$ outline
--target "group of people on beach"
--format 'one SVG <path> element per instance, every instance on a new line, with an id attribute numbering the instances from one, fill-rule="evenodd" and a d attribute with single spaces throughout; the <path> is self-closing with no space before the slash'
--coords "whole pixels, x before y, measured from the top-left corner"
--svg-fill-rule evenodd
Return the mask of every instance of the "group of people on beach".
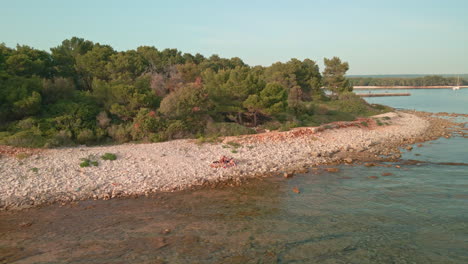
<path id="1" fill-rule="evenodd" d="M 215 168 L 226 168 L 236 166 L 236 164 L 233 158 L 229 158 L 223 155 L 219 160 L 213 162 L 210 166 L 210 167 Z"/>

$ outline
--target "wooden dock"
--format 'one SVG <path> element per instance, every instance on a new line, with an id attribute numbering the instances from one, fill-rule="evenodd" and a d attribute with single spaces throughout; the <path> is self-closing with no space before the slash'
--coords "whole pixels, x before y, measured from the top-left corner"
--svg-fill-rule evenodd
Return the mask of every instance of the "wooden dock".
<path id="1" fill-rule="evenodd" d="M 355 94 L 361 97 L 377 97 L 394 96 L 409 96 L 412 94 L 408 93 L 357 93 Z"/>

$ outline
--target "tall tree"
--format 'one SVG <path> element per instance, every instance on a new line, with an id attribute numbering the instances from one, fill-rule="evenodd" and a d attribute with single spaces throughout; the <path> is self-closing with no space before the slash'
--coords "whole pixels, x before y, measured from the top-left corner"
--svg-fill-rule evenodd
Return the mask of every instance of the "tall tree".
<path id="1" fill-rule="evenodd" d="M 54 67 L 57 76 L 62 77 L 69 78 L 73 78 L 77 83 L 79 78 L 77 74 L 75 67 L 77 57 L 85 54 L 93 48 L 94 44 L 93 42 L 86 40 L 82 38 L 72 37 L 71 39 L 67 39 L 62 41 L 61 45 L 50 49 L 52 58 L 54 62 Z"/>
<path id="2" fill-rule="evenodd" d="M 5 68 L 8 73 L 12 75 L 28 77 L 34 76 L 38 76 L 44 78 L 48 78 L 52 77 L 53 72 L 52 65 L 52 60 L 51 55 L 44 51 L 37 50 L 25 45 L 17 45 L 16 49 L 11 52 L 5 61 Z"/>
<path id="3" fill-rule="evenodd" d="M 133 50 L 128 50 L 130 51 L 121 52 L 111 55 L 110 60 L 106 67 L 112 79 L 130 83 L 132 82 L 138 77 L 146 70 L 146 66 L 143 57 L 137 52 Z"/>
<path id="4" fill-rule="evenodd" d="M 116 53 L 111 46 L 106 45 L 102 45 L 98 43 L 89 51 L 83 55 L 79 55 L 76 59 L 76 69 L 78 73 L 82 76 L 85 82 L 87 89 L 91 89 L 92 82 L 94 78 L 102 80 L 110 80 L 110 74 L 107 65 L 110 61 L 111 56 Z"/>
<path id="5" fill-rule="evenodd" d="M 253 116 L 254 121 L 253 124 L 255 127 L 258 123 L 258 114 L 270 115 L 274 115 L 281 112 L 285 110 L 287 102 L 287 92 L 281 84 L 277 83 L 268 83 L 262 91 L 258 94 L 251 94 L 243 103 L 243 104 Z"/>
<path id="6" fill-rule="evenodd" d="M 352 87 L 349 81 L 345 76 L 346 72 L 349 70 L 349 66 L 347 62 L 342 62 L 340 58 L 334 57 L 331 59 L 324 58 L 325 69 L 323 73 L 323 78 L 325 87 L 332 92 L 333 96 L 335 96 L 341 93 L 348 91 L 352 91 Z"/>

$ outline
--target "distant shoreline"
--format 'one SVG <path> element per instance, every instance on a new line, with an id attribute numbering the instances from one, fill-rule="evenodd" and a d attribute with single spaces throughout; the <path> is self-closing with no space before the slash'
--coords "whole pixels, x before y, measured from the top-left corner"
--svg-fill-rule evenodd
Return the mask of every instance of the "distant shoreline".
<path id="1" fill-rule="evenodd" d="M 451 89 L 455 86 L 353 86 L 353 89 L 357 90 L 364 89 L 362 90 L 371 89 Z M 459 86 L 461 90 L 461 88 L 468 88 L 468 86 Z"/>

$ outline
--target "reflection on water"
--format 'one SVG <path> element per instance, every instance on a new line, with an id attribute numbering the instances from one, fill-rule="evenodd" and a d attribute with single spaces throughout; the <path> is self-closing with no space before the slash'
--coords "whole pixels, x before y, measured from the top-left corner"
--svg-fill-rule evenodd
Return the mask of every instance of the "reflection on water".
<path id="1" fill-rule="evenodd" d="M 452 166 L 436 164 L 442 162 L 468 163 L 468 141 L 461 137 L 427 142 L 402 156 L 404 160 L 418 160 L 426 162 L 401 163 L 386 167 L 341 166 L 338 174 L 313 171 L 287 179 L 275 177 L 254 180 L 242 186 L 169 193 L 146 198 L 80 202 L 76 205 L 61 207 L 57 205 L 18 212 L 0 212 L 0 263 L 468 263 L 468 166 Z M 300 190 L 299 194 L 292 191 L 295 186 Z"/>
<path id="2" fill-rule="evenodd" d="M 350 166 L 342 166 L 339 173 L 312 172 L 285 179 L 278 177 L 255 180 L 239 187 L 160 194 L 155 197 L 104 201 L 87 201 L 74 206 L 54 206 L 17 213 L 9 212 L 0 214 L 0 259 L 5 263 L 70 263 L 127 263 L 131 261 L 138 263 L 468 263 L 468 174 L 466 166 L 449 166 L 421 163 L 416 165 L 403 165 L 399 168 Z M 447 139 L 441 139 L 404 155 L 404 158 L 413 158 L 414 152 L 420 153 L 419 159 L 438 153 L 437 149 L 447 145 L 439 143 Z M 292 192 L 293 186 L 301 189 L 299 194 Z M 393 175 L 381 176 L 385 172 Z"/>

